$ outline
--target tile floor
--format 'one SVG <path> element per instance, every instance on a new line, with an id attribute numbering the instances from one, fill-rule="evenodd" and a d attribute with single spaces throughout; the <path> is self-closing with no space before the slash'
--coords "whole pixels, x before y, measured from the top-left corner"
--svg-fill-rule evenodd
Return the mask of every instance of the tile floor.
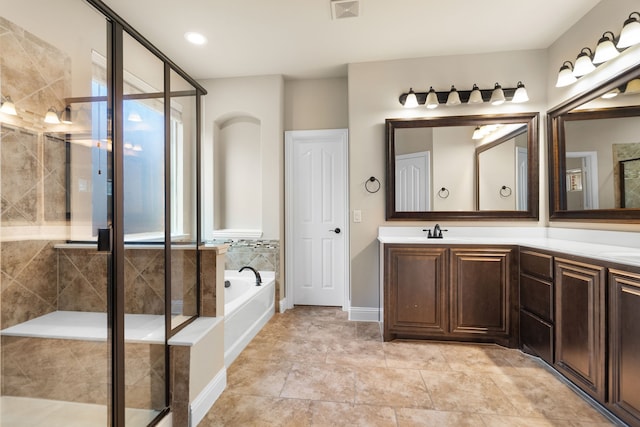
<path id="1" fill-rule="evenodd" d="M 349 322 L 345 313 L 335 308 L 319 307 L 297 307 L 282 314 L 277 313 L 227 370 L 227 388 L 200 424 L 199 427 L 220 426 L 487 426 L 529 427 L 548 426 L 608 426 L 614 425 L 587 403 L 534 358 L 517 351 L 493 345 L 485 345 L 407 341 L 382 342 L 377 323 Z"/>

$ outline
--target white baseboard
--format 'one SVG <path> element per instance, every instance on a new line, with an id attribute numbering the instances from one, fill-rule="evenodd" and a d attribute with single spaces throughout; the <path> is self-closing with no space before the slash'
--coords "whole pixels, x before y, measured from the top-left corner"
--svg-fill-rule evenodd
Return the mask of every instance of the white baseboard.
<path id="1" fill-rule="evenodd" d="M 205 416 L 225 389 L 227 381 L 226 374 L 226 368 L 222 368 L 216 376 L 212 380 L 191 403 L 190 406 L 189 423 L 190 427 L 196 427 Z"/>
<path id="2" fill-rule="evenodd" d="M 378 308 L 362 307 L 355 307 L 351 306 L 349 310 L 349 320 L 353 321 L 357 321 L 378 322 L 380 319 L 380 311 Z"/>
<path id="3" fill-rule="evenodd" d="M 287 300 L 286 297 L 279 301 L 279 313 L 283 313 L 289 308 L 287 304 Z"/>

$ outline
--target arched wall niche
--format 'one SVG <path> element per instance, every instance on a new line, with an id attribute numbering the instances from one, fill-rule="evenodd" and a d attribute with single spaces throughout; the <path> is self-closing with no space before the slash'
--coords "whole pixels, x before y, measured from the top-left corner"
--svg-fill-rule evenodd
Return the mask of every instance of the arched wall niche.
<path id="1" fill-rule="evenodd" d="M 262 233 L 262 198 L 261 133 L 262 127 L 260 119 L 244 113 L 235 113 L 220 117 L 214 124 L 214 238 L 260 238 Z"/>

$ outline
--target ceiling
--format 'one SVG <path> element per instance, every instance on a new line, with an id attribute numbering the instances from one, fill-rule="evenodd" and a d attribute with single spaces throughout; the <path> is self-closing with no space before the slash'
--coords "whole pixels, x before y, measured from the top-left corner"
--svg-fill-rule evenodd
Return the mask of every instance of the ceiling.
<path id="1" fill-rule="evenodd" d="M 288 78 L 316 78 L 346 76 L 348 63 L 462 54 L 547 48 L 601 0 L 360 0 L 360 17 L 332 20 L 331 0 L 105 0 L 106 4 L 195 79 L 281 74 Z M 186 31 L 197 31 L 209 38 L 205 46 L 190 45 L 183 37 Z"/>

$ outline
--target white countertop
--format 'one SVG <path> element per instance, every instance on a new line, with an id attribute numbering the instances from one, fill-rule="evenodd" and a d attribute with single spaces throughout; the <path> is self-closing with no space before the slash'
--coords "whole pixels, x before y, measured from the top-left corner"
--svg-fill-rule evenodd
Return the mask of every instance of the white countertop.
<path id="1" fill-rule="evenodd" d="M 571 255 L 581 256 L 636 266 L 640 266 L 640 233 L 593 230 L 534 227 L 448 227 L 441 225 L 443 232 L 443 239 L 427 238 L 424 229 L 434 229 L 433 225 L 422 227 L 379 227 L 378 240 L 384 244 L 419 244 L 452 245 L 515 245 L 564 253 Z"/>

